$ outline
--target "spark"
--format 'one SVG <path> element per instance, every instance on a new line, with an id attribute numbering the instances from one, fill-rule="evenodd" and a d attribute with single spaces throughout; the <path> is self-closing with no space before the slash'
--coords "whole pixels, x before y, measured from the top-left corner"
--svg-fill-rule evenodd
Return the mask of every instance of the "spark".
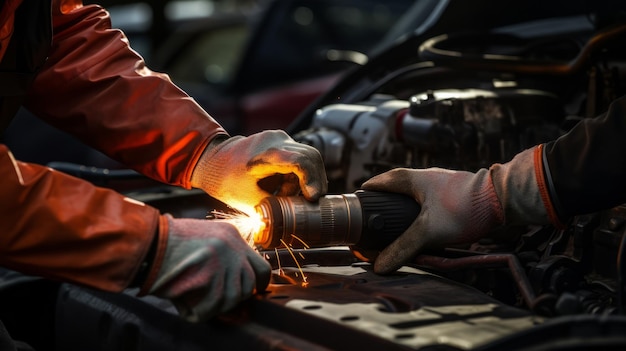
<path id="1" fill-rule="evenodd" d="M 255 242 L 255 236 L 265 228 L 265 223 L 258 213 L 252 213 L 242 212 L 230 213 L 214 210 L 206 217 L 212 220 L 225 221 L 235 226 L 242 237 L 250 247 L 257 249 Z M 302 277 L 301 287 L 306 287 L 309 283 L 292 248 L 281 239 L 279 240 L 284 246 L 292 257 Z M 275 250 L 278 266 L 278 274 L 282 276 L 286 275 L 281 263 L 277 247 Z M 306 250 L 311 247 L 296 235 L 291 234 L 292 237 L 300 242 Z M 305 256 L 300 252 L 297 254 L 304 260 Z M 269 256 L 266 253 L 265 258 L 269 260 Z"/>
<path id="2" fill-rule="evenodd" d="M 307 243 L 297 236 L 295 234 L 291 234 L 291 236 L 301 242 L 305 249 L 309 249 L 310 247 Z"/>
<path id="3" fill-rule="evenodd" d="M 282 240 L 284 239 L 280 239 L 280 241 L 285 247 L 292 257 L 297 266 L 297 267 L 300 272 L 301 273 L 303 282 L 302 283 L 302 287 L 306 287 L 308 284 L 307 280 L 307 276 L 304 273 L 297 259 L 294 254 L 292 249 Z"/>
<path id="4" fill-rule="evenodd" d="M 275 254 L 277 259 L 278 269 L 279 275 L 285 276 L 285 273 L 282 268 L 280 260 L 280 257 L 278 253 L 278 249 L 276 247 L 275 250 Z"/>
<path id="5" fill-rule="evenodd" d="M 215 210 L 212 210 L 207 218 L 211 218 L 213 220 L 223 220 L 235 226 L 242 237 L 250 247 L 255 248 L 255 244 L 254 239 L 256 234 L 263 229 L 264 225 L 265 225 L 259 215 L 250 215 L 242 212 L 240 213 L 227 213 Z"/>

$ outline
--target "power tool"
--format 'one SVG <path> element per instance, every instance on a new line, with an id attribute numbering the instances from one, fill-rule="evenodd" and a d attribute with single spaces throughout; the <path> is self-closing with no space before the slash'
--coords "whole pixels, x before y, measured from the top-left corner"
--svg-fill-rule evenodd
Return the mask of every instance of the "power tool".
<path id="1" fill-rule="evenodd" d="M 263 199 L 256 207 L 256 211 L 262 218 L 265 225 L 255 236 L 254 243 L 264 249 L 273 249 L 287 246 L 297 248 L 338 246 L 348 245 L 362 251 L 373 250 L 380 251 L 404 232 L 416 218 L 420 210 L 419 204 L 412 198 L 403 194 L 358 190 L 354 193 L 324 196 L 314 203 L 306 200 L 301 196 L 292 196 L 286 197 L 274 196 Z"/>

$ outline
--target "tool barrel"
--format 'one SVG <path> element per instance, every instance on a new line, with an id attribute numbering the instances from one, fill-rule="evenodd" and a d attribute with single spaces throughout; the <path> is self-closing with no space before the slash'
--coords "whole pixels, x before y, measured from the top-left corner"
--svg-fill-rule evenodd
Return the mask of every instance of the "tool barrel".
<path id="1" fill-rule="evenodd" d="M 267 226 L 255 242 L 265 249 L 286 246 L 295 248 L 310 247 L 319 247 L 355 244 L 359 239 L 362 232 L 362 218 L 358 198 L 353 194 L 344 194 L 340 195 L 327 195 L 319 199 L 318 203 L 312 203 L 306 200 L 302 196 L 282 197 L 267 197 L 257 207 L 257 211 L 262 214 Z"/>

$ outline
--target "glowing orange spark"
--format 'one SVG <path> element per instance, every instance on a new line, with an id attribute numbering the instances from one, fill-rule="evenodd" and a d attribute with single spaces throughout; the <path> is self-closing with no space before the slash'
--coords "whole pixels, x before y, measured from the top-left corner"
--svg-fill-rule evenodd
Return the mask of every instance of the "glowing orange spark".
<path id="1" fill-rule="evenodd" d="M 224 220 L 234 225 L 238 230 L 243 239 L 252 247 L 255 247 L 255 235 L 264 229 L 265 224 L 260 215 L 256 213 L 251 214 L 237 213 L 232 214 L 213 210 L 215 211 L 211 211 L 211 215 L 214 220 Z"/>
<path id="2" fill-rule="evenodd" d="M 291 234 L 291 236 L 301 242 L 305 249 L 309 249 L 310 247 L 307 243 L 297 236 L 295 234 Z"/>
<path id="3" fill-rule="evenodd" d="M 284 276 L 285 274 L 281 266 L 280 257 L 278 253 L 278 252 L 277 248 L 274 248 L 277 260 L 278 266 L 279 275 L 283 275 Z"/>
<path id="4" fill-rule="evenodd" d="M 261 214 L 254 212 L 227 213 L 213 210 L 208 217 L 214 220 L 223 220 L 235 226 L 244 240 L 252 247 L 255 248 L 255 237 L 264 230 L 266 225 Z M 292 257 L 302 277 L 302 281 L 301 286 L 304 287 L 308 286 L 307 276 L 304 273 L 292 249 L 292 245 L 287 245 L 281 238 L 280 241 L 284 246 Z M 283 270 L 277 248 L 274 248 L 278 265 L 278 274 L 284 276 L 285 276 L 285 271 Z M 300 242 L 306 250 L 311 247 L 297 236 L 293 234 L 291 236 Z M 303 259 L 305 259 L 304 255 L 300 252 L 297 253 Z M 265 258 L 269 260 L 269 257 L 266 253 Z"/>
<path id="5" fill-rule="evenodd" d="M 302 281 L 302 286 L 305 287 L 308 285 L 307 278 L 307 277 L 304 273 L 300 265 L 291 248 L 281 239 L 280 240 L 280 241 L 286 248 L 292 257 L 298 268 L 302 276 L 303 282 Z"/>

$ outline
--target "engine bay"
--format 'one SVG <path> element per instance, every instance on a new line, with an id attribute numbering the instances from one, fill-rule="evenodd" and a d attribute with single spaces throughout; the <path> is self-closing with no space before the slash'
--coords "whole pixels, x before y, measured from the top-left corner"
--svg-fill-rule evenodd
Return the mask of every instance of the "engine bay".
<path id="1" fill-rule="evenodd" d="M 375 80 L 363 78 L 358 88 L 328 95 L 326 101 L 340 100 L 309 111 L 310 125 L 296 133 L 294 139 L 316 147 L 323 154 L 334 193 L 355 191 L 362 182 L 375 175 L 396 167 L 422 168 L 439 167 L 472 171 L 509 160 L 518 152 L 563 135 L 582 119 L 595 117 L 605 112 L 611 102 L 624 94 L 624 54 L 620 47 L 626 39 L 626 26 L 621 22 L 599 28 L 589 17 L 573 16 L 519 24 L 476 33 L 461 32 L 439 35 L 424 41 L 416 51 L 420 62 L 393 67 Z M 447 248 L 431 256 L 418 256 L 413 266 L 473 287 L 509 306 L 515 306 L 547 320 L 613 316 L 621 321 L 624 313 L 624 224 L 626 207 L 622 205 L 600 212 L 577 216 L 563 229 L 546 226 L 511 227 L 469 246 Z M 546 349 L 558 347 L 556 342 Z"/>

